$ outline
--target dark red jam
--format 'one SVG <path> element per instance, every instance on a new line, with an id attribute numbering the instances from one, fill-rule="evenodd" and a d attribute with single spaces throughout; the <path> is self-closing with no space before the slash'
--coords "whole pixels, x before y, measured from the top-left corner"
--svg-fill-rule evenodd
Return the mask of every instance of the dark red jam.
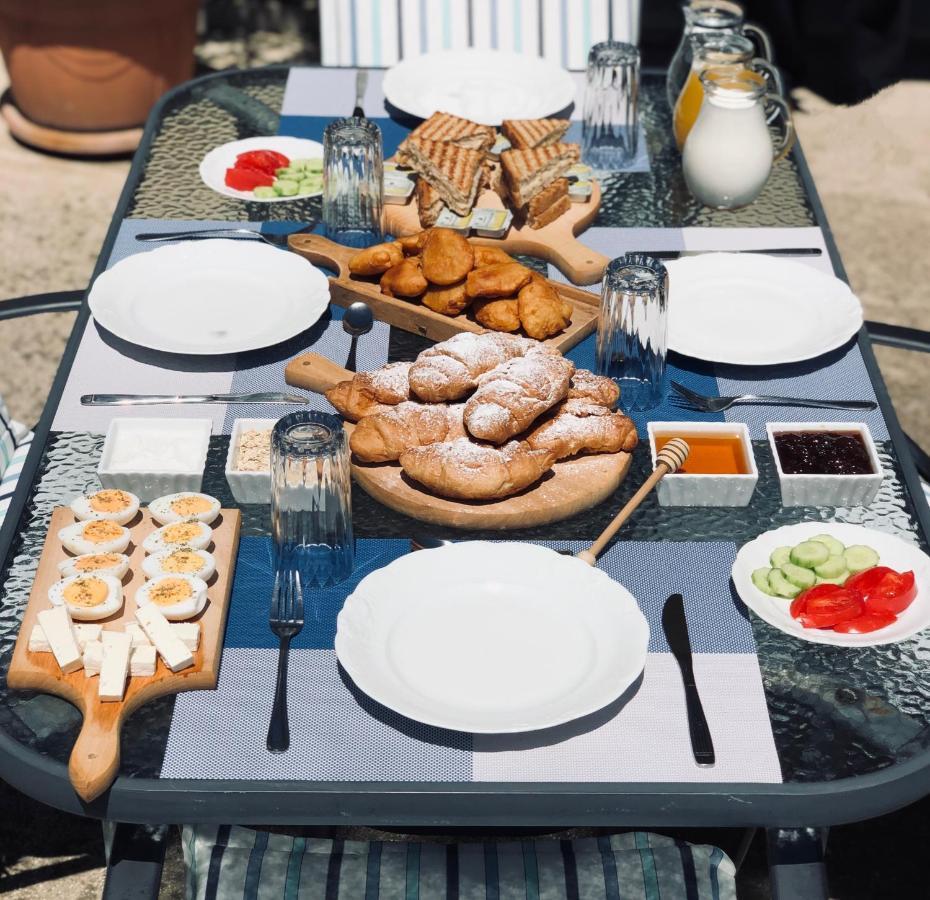
<path id="1" fill-rule="evenodd" d="M 782 471 L 786 474 L 814 474 L 847 475 L 872 474 L 873 470 L 866 446 L 859 432 L 834 432 L 802 431 L 775 433 L 774 439 Z"/>

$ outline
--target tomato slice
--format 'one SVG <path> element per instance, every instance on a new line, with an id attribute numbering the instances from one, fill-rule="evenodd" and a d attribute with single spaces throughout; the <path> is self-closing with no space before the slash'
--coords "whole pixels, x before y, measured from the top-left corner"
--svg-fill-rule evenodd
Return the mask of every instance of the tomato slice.
<path id="1" fill-rule="evenodd" d="M 844 587 L 856 590 L 861 594 L 869 610 L 879 612 L 901 613 L 913 602 L 917 593 L 914 571 L 900 573 L 888 567 L 878 566 L 854 576 L 847 581 Z"/>
<path id="2" fill-rule="evenodd" d="M 225 185 L 236 190 L 249 191 L 258 186 L 271 186 L 274 181 L 274 176 L 265 173 L 250 169 L 229 168 L 226 172 L 225 179 Z"/>
<path id="3" fill-rule="evenodd" d="M 864 603 L 857 593 L 838 586 L 828 586 L 834 589 L 829 592 L 818 593 L 812 596 L 807 591 L 803 610 L 799 612 L 798 619 L 803 626 L 809 628 L 830 628 L 843 621 L 853 619 L 861 615 L 864 609 Z M 819 587 L 829 587 L 823 584 Z"/>
<path id="4" fill-rule="evenodd" d="M 236 159 L 236 168 L 251 168 L 266 172 L 273 175 L 278 168 L 289 166 L 289 159 L 284 155 L 271 150 L 260 149 L 239 154 Z"/>
<path id="5" fill-rule="evenodd" d="M 793 618 L 798 619 L 805 610 L 808 599 L 829 596 L 838 589 L 838 585 L 828 584 L 823 584 L 815 586 L 804 591 L 795 598 L 790 605 L 789 612 Z"/>
<path id="6" fill-rule="evenodd" d="M 872 632 L 888 626 L 897 620 L 897 616 L 893 612 L 879 611 L 873 611 L 867 608 L 865 612 L 853 619 L 845 620 L 835 625 L 833 630 L 839 633 L 850 633 L 859 634 Z"/>

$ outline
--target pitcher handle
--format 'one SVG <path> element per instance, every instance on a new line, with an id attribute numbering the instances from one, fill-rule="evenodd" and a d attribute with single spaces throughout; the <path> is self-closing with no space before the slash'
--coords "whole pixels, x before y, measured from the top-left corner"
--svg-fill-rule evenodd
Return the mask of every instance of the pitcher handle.
<path id="1" fill-rule="evenodd" d="M 759 54 L 767 60 L 771 61 L 773 57 L 773 53 L 771 40 L 767 33 L 760 27 L 751 23 L 744 23 L 742 31 L 757 43 Z"/>
<path id="2" fill-rule="evenodd" d="M 756 57 L 749 62 L 747 66 L 750 70 L 762 74 L 768 82 L 769 86 L 774 92 L 783 97 L 785 96 L 783 82 L 778 68 L 768 61 L 760 57 Z M 766 123 L 771 124 L 779 116 L 779 111 L 776 107 L 767 113 L 766 118 Z"/>
<path id="3" fill-rule="evenodd" d="M 775 147 L 773 155 L 773 163 L 776 163 L 785 157 L 794 144 L 796 137 L 789 107 L 785 100 L 776 94 L 769 93 L 765 95 L 765 102 L 772 104 L 775 108 L 772 120 L 780 114 L 784 121 L 784 135 L 779 144 Z"/>

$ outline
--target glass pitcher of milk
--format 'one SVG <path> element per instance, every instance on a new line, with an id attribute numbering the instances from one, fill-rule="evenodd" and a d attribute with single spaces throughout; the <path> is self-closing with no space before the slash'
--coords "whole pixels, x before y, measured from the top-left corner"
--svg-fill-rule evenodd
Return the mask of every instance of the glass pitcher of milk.
<path id="1" fill-rule="evenodd" d="M 698 117 L 685 142 L 682 158 L 684 176 L 690 191 L 702 203 L 718 209 L 732 209 L 747 205 L 755 200 L 761 192 L 775 163 L 785 156 L 793 144 L 795 135 L 788 106 L 780 96 L 766 92 L 766 80 L 758 73 L 748 70 L 735 70 L 731 67 L 710 67 L 700 75 L 704 97 Z M 780 119 L 782 123 L 782 136 L 775 147 L 767 124 L 766 105 L 776 111 L 773 121 Z"/>

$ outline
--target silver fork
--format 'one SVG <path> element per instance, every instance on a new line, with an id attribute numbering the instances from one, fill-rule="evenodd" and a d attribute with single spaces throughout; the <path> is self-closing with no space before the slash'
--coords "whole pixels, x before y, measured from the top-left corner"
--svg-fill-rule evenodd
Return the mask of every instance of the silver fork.
<path id="1" fill-rule="evenodd" d="M 312 231 L 314 224 L 310 224 L 301 228 L 282 234 L 266 234 L 246 228 L 223 228 L 167 232 L 143 232 L 136 235 L 136 240 L 143 242 L 155 242 L 215 239 L 219 238 L 245 240 L 259 240 L 277 248 L 288 249 L 288 238 L 292 235 L 300 234 Z"/>
<path id="2" fill-rule="evenodd" d="M 670 381 L 672 388 L 691 405 L 700 411 L 714 413 L 723 411 L 737 404 L 761 404 L 784 405 L 804 407 L 847 409 L 854 410 L 874 410 L 877 406 L 876 401 L 856 400 L 828 400 L 768 395 L 745 394 L 727 397 L 708 397 L 695 392 L 675 381 Z"/>
<path id="3" fill-rule="evenodd" d="M 301 632 L 304 622 L 303 599 L 299 574 L 295 567 L 277 570 L 272 597 L 270 623 L 271 630 L 280 640 L 276 686 L 272 714 L 266 742 L 268 751 L 277 753 L 287 751 L 290 742 L 287 703 L 287 664 L 291 639 Z"/>

